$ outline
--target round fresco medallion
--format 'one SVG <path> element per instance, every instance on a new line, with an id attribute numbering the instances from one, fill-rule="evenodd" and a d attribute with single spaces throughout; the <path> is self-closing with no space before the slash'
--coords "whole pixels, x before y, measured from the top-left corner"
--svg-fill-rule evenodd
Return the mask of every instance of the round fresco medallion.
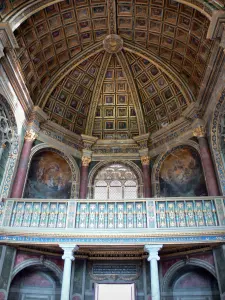
<path id="1" fill-rule="evenodd" d="M 109 34 L 103 41 L 103 46 L 105 50 L 109 53 L 116 53 L 122 50 L 123 46 L 123 39 L 119 36 L 115 34 Z"/>

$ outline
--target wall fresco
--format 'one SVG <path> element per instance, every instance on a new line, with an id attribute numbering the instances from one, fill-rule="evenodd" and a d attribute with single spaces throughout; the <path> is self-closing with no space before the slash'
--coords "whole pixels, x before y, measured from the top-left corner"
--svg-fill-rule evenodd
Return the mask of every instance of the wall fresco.
<path id="1" fill-rule="evenodd" d="M 24 195 L 25 198 L 32 198 L 65 199 L 70 198 L 71 193 L 72 175 L 70 167 L 67 163 L 61 156 L 56 153 L 49 151 L 44 151 L 37 154 L 33 159 L 30 168 Z"/>
<path id="2" fill-rule="evenodd" d="M 175 197 L 184 196 L 188 197 L 193 196 L 203 196 L 207 195 L 207 192 L 204 178 L 201 164 L 199 155 L 195 150 L 187 147 L 181 149 L 177 149 L 169 154 L 164 161 L 160 170 L 159 176 L 160 184 L 160 196 L 169 197 Z"/>

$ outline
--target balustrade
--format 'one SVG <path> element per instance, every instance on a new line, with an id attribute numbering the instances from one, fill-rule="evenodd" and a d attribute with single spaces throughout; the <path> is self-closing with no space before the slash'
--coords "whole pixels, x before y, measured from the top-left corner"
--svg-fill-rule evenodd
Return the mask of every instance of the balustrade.
<path id="1" fill-rule="evenodd" d="M 115 230 L 144 230 L 149 228 L 156 229 L 191 228 L 221 226 L 225 225 L 225 215 L 224 198 L 220 197 L 215 198 L 211 197 L 205 197 L 203 198 L 157 198 L 115 201 L 95 200 L 50 200 L 28 199 L 8 199 L 0 203 L 0 224 L 2 227 L 31 228 L 41 228 L 64 229 L 75 228 L 78 230 L 82 230 L 86 229 L 90 230 L 95 229 L 104 230 L 106 229 Z"/>

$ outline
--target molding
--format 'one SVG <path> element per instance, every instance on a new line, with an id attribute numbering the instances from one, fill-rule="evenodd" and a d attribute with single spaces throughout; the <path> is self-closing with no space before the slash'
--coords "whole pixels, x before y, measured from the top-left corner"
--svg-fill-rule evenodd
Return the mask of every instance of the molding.
<path id="1" fill-rule="evenodd" d="M 117 23 L 116 6 L 116 1 L 114 0 L 107 0 L 108 12 L 108 22 L 109 34 L 116 34 L 117 32 Z"/>

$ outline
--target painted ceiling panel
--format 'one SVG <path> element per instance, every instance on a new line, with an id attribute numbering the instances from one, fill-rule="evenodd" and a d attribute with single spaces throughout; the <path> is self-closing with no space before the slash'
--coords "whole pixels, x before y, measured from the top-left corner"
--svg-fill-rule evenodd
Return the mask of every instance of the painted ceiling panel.
<path id="1" fill-rule="evenodd" d="M 118 60 L 115 55 L 113 55 L 110 62 L 104 79 L 98 104 L 96 111 L 96 115 L 94 123 L 93 135 L 101 139 L 126 139 L 139 134 L 136 113 L 133 102 L 130 88 L 126 78 L 126 75 L 123 70 Z"/>
<path id="2" fill-rule="evenodd" d="M 57 70 L 74 56 L 90 45 L 104 38 L 108 34 L 107 23 L 107 11 L 105 1 L 97 1 L 73 1 L 65 1 L 61 3 L 49 6 L 30 17 L 14 32 L 19 46 L 17 53 L 18 57 L 25 79 L 28 88 L 35 104 L 38 96 L 41 90 L 46 84 Z"/>
<path id="3" fill-rule="evenodd" d="M 154 53 L 162 59 L 166 61 L 176 69 L 187 82 L 195 96 L 197 96 L 211 53 L 213 42 L 209 40 L 205 40 L 209 24 L 209 20 L 198 11 L 172 0 L 154 0 L 150 2 L 147 0 L 136 0 L 134 1 L 118 1 L 117 6 L 118 15 L 117 18 L 119 35 L 125 40 L 136 43 Z"/>
<path id="4" fill-rule="evenodd" d="M 132 53 L 126 52 L 126 56 L 129 63 L 139 92 L 140 100 L 142 104 L 145 120 L 148 131 L 152 133 L 161 128 L 165 127 L 172 122 L 176 120 L 180 117 L 182 111 L 187 108 L 188 103 L 176 85 L 166 74 L 161 71 L 154 65 L 147 60 L 136 55 Z"/>
<path id="5" fill-rule="evenodd" d="M 50 116 L 51 120 L 61 125 L 67 129 L 72 131 L 78 134 L 84 133 L 87 120 L 88 110 L 89 112 L 91 98 L 94 85 L 99 69 L 103 56 L 102 52 L 84 61 L 77 67 L 66 76 L 54 90 L 49 98 L 45 104 L 44 111 Z"/>

